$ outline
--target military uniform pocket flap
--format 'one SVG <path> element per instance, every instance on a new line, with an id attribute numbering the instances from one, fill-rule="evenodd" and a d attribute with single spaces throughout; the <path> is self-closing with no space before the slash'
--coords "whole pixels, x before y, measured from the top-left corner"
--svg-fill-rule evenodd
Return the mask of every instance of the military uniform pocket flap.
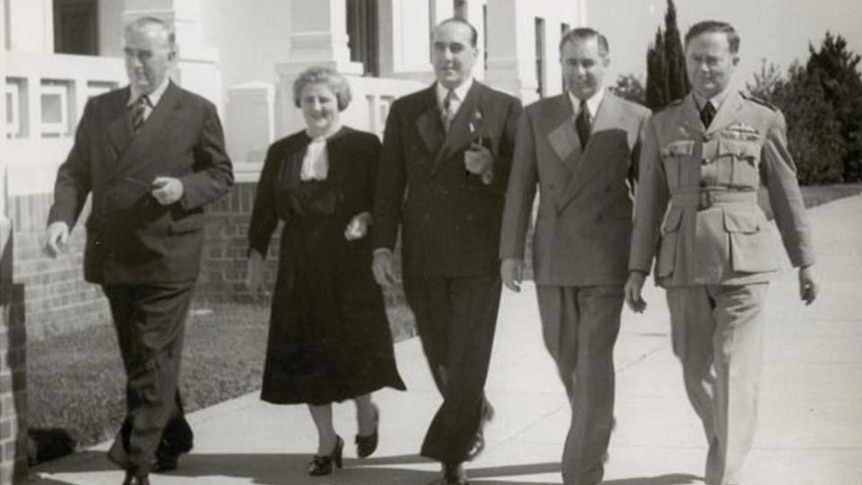
<path id="1" fill-rule="evenodd" d="M 726 156 L 731 155 L 738 159 L 742 159 L 750 161 L 757 160 L 760 154 L 760 145 L 756 143 L 743 141 L 720 139 L 718 148 L 719 156 Z"/>
<path id="2" fill-rule="evenodd" d="M 672 157 L 683 156 L 690 157 L 694 151 L 694 140 L 683 140 L 670 143 L 661 150 L 662 157 Z"/>
<path id="3" fill-rule="evenodd" d="M 760 218 L 758 214 L 751 212 L 743 212 L 726 210 L 724 213 L 724 223 L 726 231 L 730 233 L 745 233 L 747 234 L 760 232 Z"/>
<path id="4" fill-rule="evenodd" d="M 668 233 L 678 231 L 681 224 L 683 212 L 680 208 L 672 206 L 666 215 L 664 219 L 663 223 L 661 227 L 661 234 L 664 235 Z"/>

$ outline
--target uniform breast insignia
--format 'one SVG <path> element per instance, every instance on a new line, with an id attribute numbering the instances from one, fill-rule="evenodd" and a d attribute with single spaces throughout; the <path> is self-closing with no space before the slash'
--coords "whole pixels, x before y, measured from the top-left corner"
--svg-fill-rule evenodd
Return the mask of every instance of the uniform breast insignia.
<path id="1" fill-rule="evenodd" d="M 743 122 L 735 123 L 722 130 L 719 135 L 721 138 L 734 140 L 749 141 L 757 141 L 760 137 L 760 133 L 758 129 Z"/>

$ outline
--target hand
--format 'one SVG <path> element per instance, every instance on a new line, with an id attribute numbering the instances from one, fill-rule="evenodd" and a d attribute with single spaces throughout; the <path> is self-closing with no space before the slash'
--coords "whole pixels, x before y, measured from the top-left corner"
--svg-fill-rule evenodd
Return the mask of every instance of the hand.
<path id="1" fill-rule="evenodd" d="M 55 258 L 62 252 L 66 251 L 69 235 L 69 227 L 65 222 L 57 221 L 50 224 L 46 231 L 46 236 L 44 246 L 44 250 L 50 257 Z"/>
<path id="2" fill-rule="evenodd" d="M 254 300 L 258 300 L 262 298 L 264 294 L 263 275 L 263 256 L 258 252 L 251 249 L 248 260 L 246 286 L 249 293 Z"/>
<path id="3" fill-rule="evenodd" d="M 156 177 L 152 183 L 151 188 L 152 186 L 151 194 L 161 205 L 166 206 L 174 203 L 178 201 L 183 197 L 184 189 L 182 182 L 178 179 L 173 177 Z"/>
<path id="4" fill-rule="evenodd" d="M 625 300 L 629 308 L 636 313 L 643 313 L 647 307 L 647 303 L 642 297 L 642 290 L 646 277 L 646 273 L 635 270 L 630 272 L 629 276 L 624 288 Z"/>
<path id="5" fill-rule="evenodd" d="M 394 275 L 391 250 L 383 248 L 375 250 L 373 255 L 372 268 L 375 280 L 382 288 L 389 290 L 395 283 L 395 279 Z"/>
<path id="6" fill-rule="evenodd" d="M 520 292 L 520 285 L 523 279 L 523 274 L 524 264 L 523 260 L 515 258 L 504 258 L 501 263 L 501 278 L 504 285 L 509 289 L 515 292 Z"/>
<path id="7" fill-rule="evenodd" d="M 372 215 L 368 212 L 363 212 L 353 217 L 345 229 L 345 238 L 349 241 L 353 241 L 361 239 L 366 235 L 372 220 Z"/>
<path id="8" fill-rule="evenodd" d="M 799 269 L 798 278 L 799 276 L 799 284 L 800 298 L 805 302 L 806 306 L 814 302 L 817 296 L 819 289 L 819 285 L 817 276 L 812 265 Z"/>
<path id="9" fill-rule="evenodd" d="M 466 170 L 470 173 L 480 175 L 483 181 L 486 185 L 491 183 L 493 179 L 493 157 L 490 151 L 480 144 L 473 142 L 468 150 L 464 153 L 464 161 Z"/>

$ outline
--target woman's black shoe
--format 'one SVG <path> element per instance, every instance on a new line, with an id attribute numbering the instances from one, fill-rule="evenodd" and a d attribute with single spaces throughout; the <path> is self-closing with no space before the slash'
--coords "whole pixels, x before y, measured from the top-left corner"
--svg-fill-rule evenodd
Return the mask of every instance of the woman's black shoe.
<path id="1" fill-rule="evenodd" d="M 379 415 L 379 408 L 374 404 L 375 426 L 374 431 L 369 435 L 365 435 L 365 436 L 357 434 L 355 438 L 355 442 L 357 446 L 357 456 L 360 458 L 366 458 L 372 455 L 376 450 L 378 443 Z"/>
<path id="2" fill-rule="evenodd" d="M 342 468 L 342 454 L 344 443 L 341 437 L 336 435 L 337 440 L 334 448 L 330 454 L 326 455 L 315 455 L 309 466 L 309 475 L 314 476 L 321 476 L 331 474 L 333 470 L 333 465 L 339 468 Z"/>

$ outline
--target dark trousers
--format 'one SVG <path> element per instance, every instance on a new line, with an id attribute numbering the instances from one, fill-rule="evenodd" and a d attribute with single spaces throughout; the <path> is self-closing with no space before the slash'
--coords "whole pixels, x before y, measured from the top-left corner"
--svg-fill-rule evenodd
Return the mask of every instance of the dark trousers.
<path id="1" fill-rule="evenodd" d="M 484 390 L 492 348 L 501 293 L 501 282 L 498 275 L 490 276 L 443 278 L 404 278 L 406 298 L 415 316 L 424 351 L 436 384 L 443 398 L 443 403 L 436 413 L 427 432 L 421 450 L 421 455 L 446 463 L 459 463 L 465 460 L 474 443 L 481 424 L 484 401 Z"/>
<path id="2" fill-rule="evenodd" d="M 193 282 L 157 285 L 106 285 L 102 287 L 109 301 L 127 378 L 126 396 L 127 416 L 119 437 L 123 442 L 133 468 L 140 471 L 148 471 L 159 446 L 164 453 L 163 436 L 172 442 L 168 446 L 181 447 L 180 440 L 188 440 L 186 449 L 191 447 L 191 430 L 184 418 L 178 387 L 178 380 L 182 351 L 185 323 L 193 292 Z"/>

